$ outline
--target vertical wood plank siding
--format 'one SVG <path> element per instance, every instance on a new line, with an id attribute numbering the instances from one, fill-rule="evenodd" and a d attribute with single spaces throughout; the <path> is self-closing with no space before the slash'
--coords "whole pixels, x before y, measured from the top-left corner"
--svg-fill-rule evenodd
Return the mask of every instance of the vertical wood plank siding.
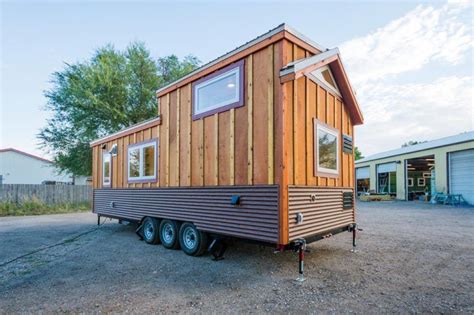
<path id="1" fill-rule="evenodd" d="M 199 230 L 272 243 L 278 243 L 278 185 L 268 185 L 260 186 L 249 186 L 162 188 L 126 189 L 94 189 L 94 212 L 105 216 L 122 218 L 135 221 L 139 221 L 146 216 L 193 222 Z M 241 195 L 240 205 L 231 205 L 231 195 Z"/>
<path id="2" fill-rule="evenodd" d="M 283 120 L 287 122 L 284 128 L 287 146 L 286 152 L 288 185 L 311 186 L 315 185 L 323 187 L 343 187 L 350 188 L 354 187 L 354 159 L 352 154 L 344 153 L 342 149 L 342 134 L 353 136 L 353 128 L 349 114 L 341 98 L 340 98 L 304 76 L 294 80 L 285 82 L 282 86 L 283 96 L 283 107 L 287 109 L 283 114 Z M 339 153 L 340 167 L 339 177 L 335 178 L 320 176 L 315 176 L 314 167 L 315 163 L 314 148 L 313 117 L 340 131 Z M 311 55 L 310 51 L 305 51 L 293 43 L 284 40 L 283 44 L 288 62 L 294 61 Z"/>
<path id="3" fill-rule="evenodd" d="M 333 209 L 339 208 L 339 197 L 345 189 L 351 190 L 354 185 L 354 156 L 343 152 L 342 134 L 353 136 L 353 127 L 349 114 L 342 99 L 304 76 L 295 80 L 280 83 L 280 70 L 290 62 L 311 56 L 312 52 L 287 39 L 281 40 L 241 57 L 245 61 L 244 72 L 244 106 L 218 113 L 196 120 L 192 120 L 192 81 L 158 98 L 158 113 L 161 117 L 160 124 L 105 143 L 107 151 L 115 142 L 118 146 L 118 155 L 112 158 L 112 188 L 97 193 L 104 200 L 106 193 L 120 197 L 120 192 L 127 195 L 121 188 L 139 188 L 148 189 L 154 187 L 178 189 L 178 193 L 188 194 L 184 188 L 195 189 L 271 185 L 277 187 L 279 209 L 275 223 L 279 232 L 277 236 L 263 232 L 263 239 L 270 239 L 281 244 L 287 244 L 296 237 L 322 231 L 328 226 L 334 227 L 333 221 L 343 224 L 352 223 L 353 217 L 349 220 L 346 212 L 342 215 Z M 313 124 L 313 117 L 340 131 L 340 172 L 337 178 L 315 176 L 314 164 L 315 158 Z M 153 138 L 159 138 L 157 181 L 129 184 L 127 178 L 127 145 Z M 102 144 L 93 147 L 93 188 L 102 188 Z M 307 195 L 302 186 L 319 195 L 328 194 L 330 207 L 322 202 L 306 205 L 306 200 L 300 200 L 302 194 Z M 302 227 L 294 225 L 295 211 L 311 211 Z M 225 228 L 234 233 L 240 233 L 239 221 L 233 221 Z M 123 204 L 133 208 L 139 194 L 134 192 L 131 201 Z M 319 209 L 327 225 L 319 222 Z M 209 229 L 212 225 L 203 223 L 201 227 Z M 213 194 L 206 199 L 212 204 Z M 180 210 L 186 212 L 182 204 Z"/>
<path id="4" fill-rule="evenodd" d="M 348 188 L 305 186 L 288 186 L 289 210 L 289 241 L 329 232 L 335 229 L 348 226 L 354 222 L 354 208 L 350 209 L 343 209 L 343 192 L 353 192 L 353 189 Z M 299 212 L 303 215 L 303 222 L 297 225 L 296 217 Z M 314 194 L 315 200 L 311 199 Z"/>
<path id="5" fill-rule="evenodd" d="M 275 68 L 274 55 L 281 55 L 275 50 L 282 46 L 280 44 L 267 46 L 245 57 L 244 78 L 244 106 L 218 113 L 196 120 L 192 120 L 192 97 L 191 82 L 160 97 L 158 102 L 161 119 L 161 125 L 128 135 L 106 144 L 109 149 L 115 141 L 119 146 L 118 156 L 112 158 L 112 188 L 181 187 L 198 186 L 274 184 L 276 175 L 279 169 L 275 170 L 275 149 L 274 141 L 280 137 L 274 127 L 280 117 L 279 112 L 275 110 L 275 95 L 280 88 L 279 71 L 283 65 L 282 60 Z M 127 184 L 127 146 L 152 137 L 159 138 L 159 151 L 158 178 L 157 182 Z M 101 161 L 101 146 L 97 146 L 93 149 L 94 173 L 94 188 L 102 188 Z"/>

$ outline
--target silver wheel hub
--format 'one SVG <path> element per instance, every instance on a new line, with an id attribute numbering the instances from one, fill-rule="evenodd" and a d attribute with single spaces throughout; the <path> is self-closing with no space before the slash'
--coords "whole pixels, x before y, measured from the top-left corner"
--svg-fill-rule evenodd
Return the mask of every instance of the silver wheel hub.
<path id="1" fill-rule="evenodd" d="M 194 249 L 197 243 L 197 238 L 196 231 L 192 228 L 187 226 L 183 232 L 183 241 L 185 246 L 190 249 Z"/>
<path id="2" fill-rule="evenodd" d="M 151 239 L 153 237 L 154 231 L 153 226 L 151 222 L 147 222 L 144 228 L 144 234 L 146 239 Z"/>
<path id="3" fill-rule="evenodd" d="M 166 243 L 169 243 L 173 241 L 174 236 L 174 232 L 172 227 L 170 224 L 166 224 L 164 227 L 162 234 L 163 238 Z"/>

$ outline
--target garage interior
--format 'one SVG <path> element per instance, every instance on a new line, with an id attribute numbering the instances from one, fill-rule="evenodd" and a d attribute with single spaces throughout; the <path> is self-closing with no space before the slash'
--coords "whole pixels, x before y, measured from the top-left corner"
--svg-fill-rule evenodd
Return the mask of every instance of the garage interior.
<path id="1" fill-rule="evenodd" d="M 357 195 L 361 195 L 361 194 L 369 192 L 370 188 L 370 168 L 368 167 L 364 167 L 362 168 L 357 168 L 356 171 L 356 187 Z"/>
<path id="2" fill-rule="evenodd" d="M 420 157 L 406 160 L 406 184 L 407 200 L 414 201 L 412 200 L 429 201 L 433 193 L 431 187 L 434 187 L 434 183 L 435 171 L 435 159 L 434 155 L 427 155 L 429 156 Z"/>
<path id="3" fill-rule="evenodd" d="M 395 197 L 397 193 L 397 181 L 396 168 L 397 162 L 388 163 L 382 164 L 377 165 L 377 193 L 382 194 L 387 194 L 393 197 Z"/>

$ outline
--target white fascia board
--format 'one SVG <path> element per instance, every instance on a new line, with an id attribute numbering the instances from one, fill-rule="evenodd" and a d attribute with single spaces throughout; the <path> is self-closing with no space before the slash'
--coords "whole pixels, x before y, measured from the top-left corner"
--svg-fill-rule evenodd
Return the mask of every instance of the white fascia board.
<path id="1" fill-rule="evenodd" d="M 280 77 L 291 73 L 295 73 L 308 67 L 312 65 L 339 54 L 339 50 L 337 47 L 332 49 L 328 50 L 316 55 L 303 59 L 298 60 L 290 63 L 286 66 L 280 70 Z"/>

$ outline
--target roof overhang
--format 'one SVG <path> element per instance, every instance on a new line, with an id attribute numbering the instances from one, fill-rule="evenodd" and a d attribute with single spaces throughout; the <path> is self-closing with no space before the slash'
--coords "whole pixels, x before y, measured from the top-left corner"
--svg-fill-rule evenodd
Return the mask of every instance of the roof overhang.
<path id="1" fill-rule="evenodd" d="M 119 131 L 108 135 L 90 142 L 91 147 L 95 146 L 111 141 L 115 140 L 133 133 L 141 131 L 145 129 L 153 127 L 161 124 L 161 117 L 159 116 L 154 118 L 153 118 L 137 124 L 130 126 Z"/>
<path id="2" fill-rule="evenodd" d="M 280 82 L 283 83 L 297 79 L 303 76 L 308 75 L 313 71 L 321 67 L 328 65 L 330 68 L 336 81 L 344 101 L 347 107 L 354 125 L 358 125 L 363 124 L 363 117 L 354 92 L 348 78 L 340 57 L 339 50 L 334 48 L 310 57 L 291 62 L 280 70 Z"/>

